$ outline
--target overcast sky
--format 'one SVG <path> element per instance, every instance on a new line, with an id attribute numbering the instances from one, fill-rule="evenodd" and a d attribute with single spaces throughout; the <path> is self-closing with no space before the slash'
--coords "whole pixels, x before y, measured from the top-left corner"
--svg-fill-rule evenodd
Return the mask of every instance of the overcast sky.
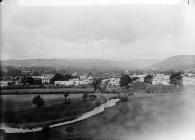
<path id="1" fill-rule="evenodd" d="M 195 55 L 195 13 L 194 6 L 189 6 L 185 4 L 169 5 L 134 5 L 130 4 L 114 5 L 91 5 L 85 6 L 77 5 L 73 6 L 68 5 L 58 6 L 29 6 L 22 5 L 15 0 L 10 0 L 1 5 L 1 14 L 2 18 L 1 25 L 1 59 L 17 59 L 40 58 L 90 58 L 111 59 L 115 60 L 120 59 L 136 59 L 149 58 L 162 59 L 171 56 L 184 54 L 191 55 Z"/>

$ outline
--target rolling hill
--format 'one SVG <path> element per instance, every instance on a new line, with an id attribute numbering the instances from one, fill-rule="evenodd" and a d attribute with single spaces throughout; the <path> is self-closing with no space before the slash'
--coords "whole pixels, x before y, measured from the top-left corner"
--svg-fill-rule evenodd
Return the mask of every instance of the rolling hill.
<path id="1" fill-rule="evenodd" d="M 180 70 L 185 71 L 195 71 L 195 55 L 178 55 L 176 56 L 170 57 L 158 63 L 153 65 L 151 68 L 151 69 L 156 70 L 169 70 L 182 71 Z"/>
<path id="2" fill-rule="evenodd" d="M 85 69 L 89 69 L 108 70 L 129 70 L 140 69 L 151 66 L 152 65 L 158 62 L 159 62 L 159 60 L 151 59 L 147 59 L 129 60 L 124 60 L 116 61 L 112 60 L 96 59 L 33 59 L 21 60 L 9 59 L 11 60 L 7 60 L 1 61 L 2 66 L 6 66 L 25 67 L 55 67 L 68 68 Z"/>

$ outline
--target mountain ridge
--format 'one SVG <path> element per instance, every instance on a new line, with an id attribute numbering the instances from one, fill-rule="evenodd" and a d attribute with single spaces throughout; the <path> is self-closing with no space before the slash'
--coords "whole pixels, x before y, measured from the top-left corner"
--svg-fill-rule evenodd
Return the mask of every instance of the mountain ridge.
<path id="1" fill-rule="evenodd" d="M 151 69 L 156 70 L 168 70 L 183 71 L 195 71 L 195 55 L 177 55 L 175 56 L 169 57 L 166 59 L 156 64 L 152 65 Z"/>
<path id="2" fill-rule="evenodd" d="M 63 68 L 71 67 L 85 69 L 89 69 L 116 70 L 138 69 L 145 68 L 143 67 L 148 67 L 157 62 L 159 62 L 159 60 L 153 59 L 146 59 L 128 60 L 116 60 L 98 59 L 87 59 L 89 58 L 83 59 L 59 59 L 53 58 L 51 59 L 27 59 L 19 60 L 13 59 L 5 60 L 1 61 L 2 66 L 7 66 L 26 67 L 47 66 L 56 67 L 65 67 Z"/>

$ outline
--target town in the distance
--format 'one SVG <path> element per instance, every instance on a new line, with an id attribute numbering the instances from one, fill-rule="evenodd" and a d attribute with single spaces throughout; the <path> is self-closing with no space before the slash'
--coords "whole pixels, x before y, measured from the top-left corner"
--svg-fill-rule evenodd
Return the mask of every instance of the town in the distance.
<path id="1" fill-rule="evenodd" d="M 47 89 L 54 88 L 78 88 L 87 89 L 91 92 L 91 89 L 99 90 L 102 92 L 107 92 L 120 93 L 124 88 L 129 90 L 138 85 L 143 88 L 148 89 L 148 85 L 152 86 L 166 86 L 171 85 L 171 76 L 176 75 L 173 79 L 175 78 L 177 79 L 179 74 L 182 78 L 178 80 L 182 81 L 181 85 L 186 86 L 195 85 L 195 72 L 193 68 L 190 68 L 184 63 L 174 61 L 176 63 L 180 63 L 180 68 L 184 69 L 174 70 L 174 65 L 178 65 L 171 63 L 172 59 L 182 59 L 180 58 L 186 59 L 186 57 L 194 57 L 192 56 L 176 56 L 167 59 L 162 62 L 153 65 L 152 68 L 144 69 L 116 69 L 106 70 L 106 68 L 100 69 L 99 70 L 97 65 L 96 68 L 81 69 L 77 69 L 73 67 L 66 68 L 62 66 L 55 67 L 49 66 L 38 66 L 34 65 L 30 66 L 11 66 L 13 65 L 2 66 L 1 71 L 1 80 L 0 82 L 2 90 L 7 89 L 17 89 L 49 88 Z M 186 61 L 192 67 L 193 67 L 194 62 L 190 63 Z M 164 63 L 168 63 L 164 67 L 165 69 L 162 68 Z M 182 65 L 186 66 L 188 69 L 183 68 Z M 173 82 L 173 85 L 177 85 L 178 83 Z M 153 92 L 161 92 L 159 91 L 150 91 Z M 63 90 L 61 91 L 58 92 L 64 92 Z"/>

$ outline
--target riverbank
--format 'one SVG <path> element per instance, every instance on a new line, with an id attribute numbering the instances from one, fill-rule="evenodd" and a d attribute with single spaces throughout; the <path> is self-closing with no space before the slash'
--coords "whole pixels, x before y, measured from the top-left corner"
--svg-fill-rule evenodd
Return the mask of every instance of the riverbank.
<path id="1" fill-rule="evenodd" d="M 86 93 L 91 93 L 93 92 L 93 88 L 60 88 L 54 87 L 56 88 L 42 88 L 26 89 L 1 89 L 1 91 L 0 95 L 13 95 L 28 94 L 64 94 L 65 92 L 77 94 Z"/>
<path id="2" fill-rule="evenodd" d="M 114 106 L 119 100 L 120 99 L 111 99 L 97 107 L 96 106 L 93 110 L 83 113 L 80 117 L 67 121 L 62 120 L 61 122 L 56 122 L 53 124 L 51 124 L 51 122 L 48 124 L 50 127 L 51 128 L 63 125 L 70 124 L 86 119 L 99 113 L 104 111 L 107 108 Z M 39 126 L 35 128 L 30 129 L 28 128 L 16 128 L 4 125 L 5 126 L 1 126 L 1 129 L 5 130 L 5 133 L 22 133 L 37 132 L 42 130 L 42 127 Z"/>
<path id="3" fill-rule="evenodd" d="M 140 140 L 160 140 L 164 139 L 169 140 L 191 140 L 195 138 L 194 132 L 195 128 L 194 121 L 195 113 L 195 105 L 193 99 L 195 98 L 194 89 L 188 89 L 178 92 L 163 93 L 155 94 L 138 94 L 130 96 L 129 100 L 124 102 L 120 102 L 115 106 L 101 113 L 86 120 L 77 123 L 64 126 L 57 127 L 52 129 L 50 137 L 54 140 L 61 140 L 66 139 L 69 134 L 65 131 L 68 126 L 74 128 L 75 136 L 74 132 L 71 139 L 90 140 L 125 140 L 129 139 Z"/>

